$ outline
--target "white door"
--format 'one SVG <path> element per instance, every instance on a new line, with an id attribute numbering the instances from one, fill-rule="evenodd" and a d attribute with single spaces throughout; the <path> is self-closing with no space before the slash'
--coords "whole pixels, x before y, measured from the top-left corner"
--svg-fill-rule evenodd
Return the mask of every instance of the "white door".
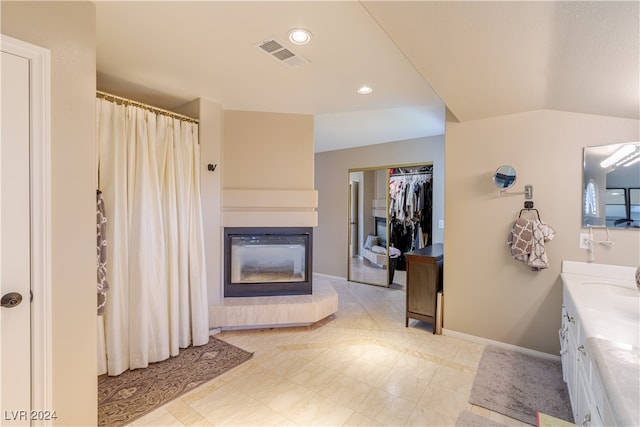
<path id="1" fill-rule="evenodd" d="M 0 94 L 1 98 L 0 179 L 0 296 L 3 302 L 0 311 L 0 425 L 29 425 L 31 416 L 31 313 L 30 294 L 31 290 L 30 223 L 30 83 L 29 60 L 3 51 L 0 64 L 1 74 Z"/>

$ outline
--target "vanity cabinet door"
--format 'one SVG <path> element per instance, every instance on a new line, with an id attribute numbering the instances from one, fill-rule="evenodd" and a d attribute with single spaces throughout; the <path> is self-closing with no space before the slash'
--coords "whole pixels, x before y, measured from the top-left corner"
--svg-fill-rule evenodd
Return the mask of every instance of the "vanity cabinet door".
<path id="1" fill-rule="evenodd" d="M 559 333 L 560 347 L 561 363 L 563 375 L 563 381 L 567 384 L 568 356 L 568 348 L 569 344 L 568 339 L 568 335 L 567 314 L 565 306 L 562 306 L 561 327 Z"/>
<path id="2" fill-rule="evenodd" d="M 563 371 L 566 375 L 566 380 L 567 388 L 572 408 L 572 413 L 575 421 L 578 422 L 578 417 L 577 413 L 578 405 L 578 399 L 577 364 L 577 346 L 574 338 L 569 331 L 567 335 L 568 339 L 566 357 L 567 363 L 563 367 Z"/>
<path id="3" fill-rule="evenodd" d="M 584 426 L 603 426 L 604 424 L 599 407 L 602 405 L 602 393 L 599 383 L 593 374 L 591 362 L 583 348 L 579 345 L 577 353 L 577 396 L 575 423 Z"/>
<path id="4" fill-rule="evenodd" d="M 579 384 L 579 370 L 578 339 L 580 327 L 579 322 L 573 311 L 573 304 L 565 286 L 563 292 L 562 327 L 560 332 L 561 340 L 561 357 L 563 374 L 563 378 L 566 382 L 572 409 L 572 414 L 576 423 L 579 424 L 581 420 L 578 417 L 579 409 L 579 397 L 581 388 Z"/>
<path id="5" fill-rule="evenodd" d="M 578 347 L 576 354 L 576 386 L 576 400 L 574 412 L 575 423 L 586 427 L 592 425 L 592 418 L 591 409 L 593 405 L 593 398 L 588 391 L 589 382 L 585 364 L 582 357 L 583 348 Z"/>

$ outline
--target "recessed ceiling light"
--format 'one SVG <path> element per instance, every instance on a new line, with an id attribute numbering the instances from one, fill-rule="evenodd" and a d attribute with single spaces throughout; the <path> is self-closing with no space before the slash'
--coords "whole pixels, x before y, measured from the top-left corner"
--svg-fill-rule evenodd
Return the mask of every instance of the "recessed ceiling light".
<path id="1" fill-rule="evenodd" d="M 310 40 L 312 35 L 308 30 L 300 28 L 296 28 L 289 31 L 288 36 L 289 40 L 293 43 L 300 45 L 307 44 Z"/>
<path id="2" fill-rule="evenodd" d="M 368 94 L 372 92 L 373 90 L 371 87 L 367 86 L 362 86 L 356 90 L 360 94 Z"/>

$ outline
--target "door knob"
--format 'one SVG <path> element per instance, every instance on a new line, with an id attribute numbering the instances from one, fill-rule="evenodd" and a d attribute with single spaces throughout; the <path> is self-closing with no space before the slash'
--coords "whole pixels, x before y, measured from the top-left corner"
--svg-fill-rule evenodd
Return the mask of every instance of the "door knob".
<path id="1" fill-rule="evenodd" d="M 5 294 L 0 301 L 0 305 L 3 307 L 8 308 L 12 308 L 18 305 L 22 302 L 22 298 L 23 299 L 21 294 L 16 292 L 10 292 L 12 293 Z"/>

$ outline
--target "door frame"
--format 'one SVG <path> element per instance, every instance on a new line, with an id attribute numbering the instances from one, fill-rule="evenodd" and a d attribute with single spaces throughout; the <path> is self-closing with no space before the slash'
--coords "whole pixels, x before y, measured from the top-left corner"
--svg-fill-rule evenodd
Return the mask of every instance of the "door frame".
<path id="1" fill-rule="evenodd" d="M 424 166 L 434 166 L 435 161 L 433 160 L 410 163 L 393 164 L 354 168 L 349 168 L 347 171 L 349 185 L 348 208 L 348 215 L 350 215 L 351 209 L 350 203 L 351 199 L 351 193 L 350 189 L 351 185 L 351 174 L 357 172 L 364 172 L 371 171 L 386 170 L 385 175 L 386 191 L 385 215 L 387 222 L 386 236 L 388 244 L 390 244 L 391 230 L 390 232 L 391 220 L 389 212 L 390 204 L 389 185 L 391 176 L 390 171 L 397 168 L 412 168 Z M 389 287 L 388 279 L 390 272 L 388 268 L 386 269 L 387 279 L 384 284 L 380 284 L 369 282 L 363 282 L 356 280 L 351 280 L 351 257 L 349 251 L 349 246 L 351 239 L 351 228 L 349 224 L 348 230 L 347 247 L 347 280 L 351 281 L 379 286 Z M 434 227 L 433 220 L 434 211 L 432 206 L 431 216 L 432 214 L 432 228 Z"/>
<path id="2" fill-rule="evenodd" d="M 360 183 L 358 180 L 354 180 L 349 183 L 349 190 L 350 194 L 349 203 L 349 216 L 350 214 L 349 222 L 349 257 L 351 258 L 359 256 L 359 235 L 358 228 L 360 227 L 359 208 L 359 203 L 357 199 L 359 198 L 359 187 Z M 355 237 L 353 232 L 354 224 L 356 227 Z M 354 190 L 355 192 L 355 208 L 354 205 Z M 354 218 L 354 208 L 355 210 L 355 221 Z M 355 238 L 355 244 L 353 243 Z"/>
<path id="3" fill-rule="evenodd" d="M 51 90 L 50 53 L 48 49 L 0 34 L 0 46 L 3 51 L 29 60 L 30 77 L 30 154 L 31 268 L 31 290 L 32 294 L 31 311 L 31 367 L 32 373 L 31 392 L 32 408 L 39 410 L 55 410 L 52 406 L 52 340 L 51 321 L 52 317 L 51 290 L 51 201 L 50 180 L 51 176 L 50 147 L 51 138 L 50 125 L 51 114 L 50 110 Z"/>

